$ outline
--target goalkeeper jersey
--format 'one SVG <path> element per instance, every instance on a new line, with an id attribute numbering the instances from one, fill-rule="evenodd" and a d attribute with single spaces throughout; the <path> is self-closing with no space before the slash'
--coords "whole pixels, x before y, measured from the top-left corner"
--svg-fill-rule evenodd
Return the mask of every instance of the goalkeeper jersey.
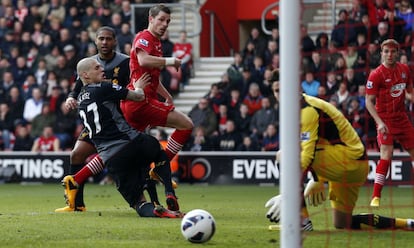
<path id="1" fill-rule="evenodd" d="M 311 167 L 315 157 L 315 152 L 324 145 L 336 145 L 345 146 L 350 153 L 346 153 L 351 156 L 349 159 L 361 159 L 365 158 L 365 148 L 357 133 L 349 122 L 344 116 L 336 107 L 322 99 L 304 94 L 303 93 L 301 111 L 301 161 L 302 171 L 305 171 L 310 165 Z"/>

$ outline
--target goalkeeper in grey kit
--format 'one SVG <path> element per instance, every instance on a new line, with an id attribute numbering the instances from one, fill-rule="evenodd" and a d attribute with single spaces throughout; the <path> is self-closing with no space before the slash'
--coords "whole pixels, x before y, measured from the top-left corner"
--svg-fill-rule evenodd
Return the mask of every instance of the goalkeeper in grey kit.
<path id="1" fill-rule="evenodd" d="M 302 230 L 311 231 L 313 227 L 306 205 L 317 206 L 321 204 L 326 200 L 325 189 L 325 183 L 328 183 L 328 195 L 333 211 L 333 223 L 335 228 L 342 229 L 361 229 L 367 227 L 372 227 L 386 229 L 401 229 L 414 230 L 414 219 L 391 218 L 372 214 L 361 214 L 353 215 L 353 211 L 358 198 L 360 187 L 365 183 L 368 173 L 369 166 L 364 146 L 353 127 L 338 109 L 324 100 L 303 94 L 301 100 L 301 166 L 304 178 L 310 170 L 314 178 L 309 180 L 304 190 L 304 197 L 301 212 Z M 268 200 L 264 206 L 270 208 L 265 216 L 271 221 L 278 223 L 281 217 L 280 212 L 282 196 L 278 195 Z M 276 79 L 272 86 L 275 97 L 279 99 L 279 83 Z M 280 225 L 272 225 L 268 228 L 279 229 Z M 280 151 L 277 151 L 276 159 L 280 162 Z"/>
<path id="2" fill-rule="evenodd" d="M 128 125 L 121 113 L 118 104 L 120 99 L 129 99 L 135 101 L 140 101 L 145 100 L 145 95 L 143 90 L 137 84 L 135 90 L 129 90 L 120 86 L 111 83 L 103 82 L 104 76 L 103 67 L 94 58 L 85 58 L 80 61 L 77 66 L 77 72 L 84 85 L 78 97 L 78 106 L 79 114 L 89 132 L 90 137 L 96 147 L 100 158 L 113 177 L 118 190 L 131 207 L 135 209 L 139 208 L 140 200 L 146 179 L 142 172 L 144 167 L 149 167 L 151 162 L 154 162 L 155 166 L 154 170 L 162 180 L 164 184 L 166 197 L 171 196 L 176 199 L 171 180 L 171 174 L 169 161 L 166 154 L 155 137 L 137 131 Z M 168 205 L 174 204 L 178 210 L 178 203 L 175 199 L 175 202 L 167 202 Z"/>

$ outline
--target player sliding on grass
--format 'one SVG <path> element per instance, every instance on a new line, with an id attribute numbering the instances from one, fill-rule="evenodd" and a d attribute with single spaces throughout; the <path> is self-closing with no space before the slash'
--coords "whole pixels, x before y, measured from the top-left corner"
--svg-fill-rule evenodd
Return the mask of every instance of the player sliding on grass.
<path id="1" fill-rule="evenodd" d="M 329 103 L 321 99 L 303 94 L 301 100 L 301 166 L 304 177 L 310 170 L 314 176 L 306 185 L 301 213 L 302 223 L 302 229 L 308 231 L 314 230 L 307 208 L 305 198 L 310 205 L 317 206 L 326 200 L 324 183 L 329 182 L 329 197 L 333 211 L 333 221 L 335 228 L 360 229 L 366 226 L 372 226 L 377 228 L 406 229 L 414 229 L 414 219 L 389 218 L 373 214 L 352 214 L 358 197 L 360 188 L 366 180 L 369 167 L 365 149 L 363 144 L 353 127 L 339 110 Z M 270 208 L 265 216 L 272 222 L 280 222 L 281 195 L 277 195 L 269 200 L 264 206 Z M 278 81 L 272 85 L 276 99 L 278 97 Z M 280 150 L 275 158 L 280 162 Z M 278 224 L 272 227 L 279 228 Z"/>
<path id="2" fill-rule="evenodd" d="M 150 163 L 154 161 L 155 167 L 152 171 L 164 182 L 167 204 L 170 209 L 179 209 L 172 183 L 169 160 L 164 150 L 162 150 L 158 140 L 151 136 L 137 131 L 129 126 L 119 110 L 119 100 L 126 99 L 137 101 L 145 101 L 145 95 L 142 89 L 149 81 L 145 76 L 135 83 L 135 90 L 129 90 L 115 84 L 104 82 L 104 69 L 94 58 L 84 58 L 77 64 L 77 72 L 84 85 L 78 97 L 78 106 L 79 114 L 89 132 L 89 136 L 97 148 L 98 154 L 90 163 L 98 161 L 107 167 L 109 172 L 113 177 L 118 190 L 131 207 L 139 213 L 142 206 L 142 195 L 147 179 Z M 65 184 L 65 193 L 70 208 L 74 208 L 77 188 L 77 182 L 71 177 Z M 177 211 L 175 216 L 182 217 L 181 213 Z M 157 208 L 152 212 L 158 217 Z"/>
<path id="3" fill-rule="evenodd" d="M 414 160 L 414 128 L 408 116 L 405 106 L 405 100 L 409 99 L 412 103 L 414 100 L 412 96 L 413 84 L 411 74 L 407 65 L 397 62 L 399 55 L 399 43 L 392 39 L 387 39 L 381 45 L 381 52 L 382 64 L 370 73 L 366 86 L 366 107 L 369 112 L 375 121 L 377 126 L 377 139 L 380 149 L 380 160 L 376 168 L 376 173 L 373 193 L 370 205 L 373 207 L 379 207 L 380 203 L 381 193 L 387 174 L 389 170 L 394 149 L 394 142 L 398 141 L 402 146 L 410 155 Z"/>

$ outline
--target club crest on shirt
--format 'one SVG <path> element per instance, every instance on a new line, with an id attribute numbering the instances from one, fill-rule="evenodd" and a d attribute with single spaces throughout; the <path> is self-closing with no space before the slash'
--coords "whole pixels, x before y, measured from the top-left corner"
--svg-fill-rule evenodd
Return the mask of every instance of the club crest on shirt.
<path id="1" fill-rule="evenodd" d="M 373 82 L 371 81 L 367 81 L 366 86 L 368 89 L 372 89 L 373 87 Z"/>
<path id="2" fill-rule="evenodd" d="M 401 75 L 402 80 L 403 79 L 406 79 L 407 76 L 405 72 L 404 71 Z"/>
<path id="3" fill-rule="evenodd" d="M 310 139 L 310 132 L 302 132 L 301 135 L 300 139 L 302 140 L 300 141 L 306 141 Z"/>
<path id="4" fill-rule="evenodd" d="M 143 39 L 140 39 L 138 40 L 139 44 L 140 44 L 146 47 L 148 47 L 149 43 L 147 40 Z"/>

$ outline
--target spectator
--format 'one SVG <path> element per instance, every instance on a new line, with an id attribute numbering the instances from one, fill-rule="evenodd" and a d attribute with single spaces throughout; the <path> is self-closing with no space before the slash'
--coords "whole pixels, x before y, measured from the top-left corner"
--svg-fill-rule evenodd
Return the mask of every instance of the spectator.
<path id="1" fill-rule="evenodd" d="M 242 137 L 240 133 L 236 129 L 235 123 L 234 121 L 229 119 L 226 123 L 226 127 L 224 133 L 219 135 L 215 137 L 216 141 L 216 145 L 215 146 L 217 151 L 236 151 L 237 145 L 241 143 L 242 143 Z"/>
<path id="2" fill-rule="evenodd" d="M 266 67 L 264 71 L 264 77 L 262 82 L 260 85 L 261 89 L 260 89 L 264 97 L 271 97 L 273 96 L 272 89 L 272 85 L 273 81 L 272 80 L 273 76 L 273 72 L 271 68 L 270 67 Z"/>
<path id="3" fill-rule="evenodd" d="M 122 22 L 122 18 L 119 12 L 113 12 L 113 13 L 111 17 L 111 22 L 109 26 L 113 28 L 115 30 L 116 34 L 120 33 L 121 31 Z"/>
<path id="4" fill-rule="evenodd" d="M 226 123 L 228 119 L 230 119 L 228 115 L 228 109 L 226 105 L 225 104 L 221 104 L 220 106 L 219 104 L 219 111 L 217 115 L 217 119 L 218 125 L 217 130 L 219 134 L 225 133 L 224 132 L 226 128 Z"/>
<path id="5" fill-rule="evenodd" d="M 166 66 L 161 69 L 161 77 L 162 83 L 167 90 L 172 94 L 176 94 L 180 91 L 181 71 L 182 70 L 178 70 L 171 66 Z M 168 30 L 166 30 L 160 40 L 162 45 L 163 57 L 172 57 L 173 53 L 174 43 L 169 39 L 169 35 Z"/>
<path id="6" fill-rule="evenodd" d="M 263 97 L 260 91 L 260 88 L 258 84 L 256 83 L 251 83 L 249 87 L 249 89 L 247 95 L 244 97 L 243 102 L 248 108 L 248 114 L 251 116 L 262 107 L 261 100 L 262 102 Z"/>
<path id="7" fill-rule="evenodd" d="M 383 20 L 378 23 L 378 24 L 376 32 L 374 32 L 371 42 L 379 46 L 384 41 L 390 37 L 389 30 L 389 24 L 387 21 Z"/>
<path id="8" fill-rule="evenodd" d="M 0 102 L 0 148 L 2 148 L 2 150 L 11 150 L 11 139 L 13 134 L 14 128 L 14 124 L 13 117 L 11 114 L 9 107 L 6 102 L 2 102 L 1 104 Z"/>
<path id="9" fill-rule="evenodd" d="M 328 100 L 328 97 L 326 87 L 323 85 L 321 85 L 318 90 L 318 94 L 317 97 L 324 100 Z"/>
<path id="10" fill-rule="evenodd" d="M 103 7 L 103 9 L 101 15 L 99 17 L 100 23 L 101 21 L 102 26 L 109 26 L 111 23 L 111 19 L 112 13 L 110 8 L 108 4 L 104 4 Z M 136 17 L 138 17 L 137 14 Z"/>
<path id="11" fill-rule="evenodd" d="M 250 122 L 250 126 L 249 129 L 252 135 L 256 140 L 261 141 L 263 138 L 267 128 L 269 124 L 273 123 L 277 124 L 278 122 L 278 116 L 276 116 L 276 112 L 274 108 L 271 106 L 269 98 L 265 97 L 264 96 L 261 102 L 261 109 L 260 109 L 254 113 Z"/>
<path id="12" fill-rule="evenodd" d="M 352 68 L 355 63 L 356 63 L 358 56 L 356 44 L 356 42 L 351 42 L 346 48 L 346 52 L 344 53 L 344 57 L 346 64 L 346 68 Z"/>
<path id="13" fill-rule="evenodd" d="M 269 40 L 268 43 L 267 48 L 264 53 L 263 59 L 264 61 L 264 65 L 266 66 L 271 64 L 272 63 L 272 59 L 274 54 L 279 53 L 278 44 L 275 40 Z"/>
<path id="14" fill-rule="evenodd" d="M 316 51 L 312 53 L 311 61 L 307 69 L 305 70 L 311 71 L 313 72 L 315 79 L 316 80 L 323 84 L 324 84 L 326 80 L 326 76 L 327 72 L 331 70 L 331 67 L 327 59 L 323 57 L 322 56 L 320 52 Z"/>
<path id="15" fill-rule="evenodd" d="M 25 102 L 20 92 L 19 87 L 16 85 L 11 87 L 6 97 L 7 105 L 8 105 L 10 109 L 10 113 L 14 122 L 19 119 L 23 119 L 23 113 Z"/>
<path id="16" fill-rule="evenodd" d="M 130 25 L 131 24 L 123 22 L 121 26 L 121 32 L 118 34 L 117 35 L 116 40 L 117 38 L 119 49 L 120 47 L 121 52 L 126 54 L 124 50 L 123 52 L 123 49 L 126 43 L 130 43 L 133 41 L 134 37 L 134 36 L 131 31 Z"/>
<path id="17" fill-rule="evenodd" d="M 405 21 L 404 32 L 405 33 L 410 33 L 414 30 L 413 27 L 414 17 L 414 13 L 411 4 L 412 3 L 408 0 L 401 0 L 401 1 L 398 8 L 396 8 L 396 16 L 400 17 L 401 18 Z"/>
<path id="18" fill-rule="evenodd" d="M 314 75 L 313 72 L 309 71 L 305 73 L 305 78 L 302 82 L 301 85 L 303 92 L 311 96 L 317 96 L 318 92 L 318 89 L 320 85 L 320 82 L 314 79 Z"/>
<path id="19" fill-rule="evenodd" d="M 36 79 L 36 81 L 38 85 L 42 85 L 46 83 L 48 71 L 47 70 L 46 60 L 43 58 L 42 57 L 39 61 L 37 68 L 34 71 L 34 75 Z"/>
<path id="20" fill-rule="evenodd" d="M 254 27 L 253 27 L 250 32 L 249 38 L 248 38 L 245 46 L 245 50 L 249 45 L 249 44 L 253 44 L 253 46 L 254 54 L 263 58 L 264 54 L 264 50 L 265 51 L 267 46 L 267 42 L 265 38 L 262 37 L 258 28 Z"/>
<path id="21" fill-rule="evenodd" d="M 358 136 L 362 138 L 365 134 L 364 135 L 364 130 L 365 122 L 364 124 L 365 119 L 364 114 L 365 111 L 361 108 L 359 101 L 357 97 L 350 97 L 348 107 L 345 115 L 347 119 L 348 119 L 352 126 L 355 130 L 357 132 Z"/>
<path id="22" fill-rule="evenodd" d="M 239 132 L 243 135 L 250 135 L 250 123 L 252 118 L 248 113 L 248 107 L 247 105 L 242 103 L 240 106 L 239 110 L 237 113 L 237 114 L 234 119 L 236 124 L 237 131 Z"/>
<path id="23" fill-rule="evenodd" d="M 22 86 L 26 78 L 31 72 L 31 70 L 27 67 L 26 62 L 27 62 L 25 56 L 18 56 L 16 62 L 16 66 L 14 67 L 12 67 L 12 72 L 14 81 L 17 85 Z"/>
<path id="24" fill-rule="evenodd" d="M 406 24 L 404 19 L 398 16 L 396 16 L 394 11 L 390 9 L 386 9 L 386 15 L 384 20 L 388 22 L 389 26 L 389 37 L 394 39 L 401 43 L 403 43 L 404 37 L 406 33 L 404 30 Z"/>
<path id="25" fill-rule="evenodd" d="M 241 93 L 243 90 L 243 74 L 242 76 L 243 68 L 243 58 L 241 53 L 237 52 L 235 52 L 233 56 L 233 61 L 231 65 L 227 68 L 226 72 L 228 76 L 230 84 L 232 88 L 237 88 Z"/>
<path id="26" fill-rule="evenodd" d="M 311 60 L 311 55 L 312 53 L 315 49 L 315 45 L 313 40 L 310 36 L 308 32 L 308 30 L 306 26 L 302 24 L 300 27 L 301 48 L 303 63 L 305 66 L 309 64 Z"/>
<path id="27" fill-rule="evenodd" d="M 65 107 L 65 102 L 61 102 L 59 106 L 60 108 L 56 115 L 56 121 L 54 124 L 53 129 L 56 136 L 59 140 L 61 150 L 70 150 L 74 143 L 75 132 L 77 125 L 77 118 L 76 111 L 72 111 Z"/>
<path id="28" fill-rule="evenodd" d="M 58 52 L 58 47 L 53 44 L 52 38 L 50 34 L 45 33 L 43 37 L 42 43 L 38 46 L 39 54 L 44 57 L 48 56 L 49 55 L 50 57 L 50 53 L 54 50 L 53 49 L 55 46 Z M 49 66 L 52 66 L 52 62 L 51 65 Z"/>
<path id="29" fill-rule="evenodd" d="M 348 90 L 346 82 L 342 82 L 339 84 L 339 88 L 335 95 L 337 97 L 338 101 L 338 106 L 340 110 L 344 113 L 346 112 L 348 101 L 349 103 L 350 94 Z"/>
<path id="30" fill-rule="evenodd" d="M 241 105 L 242 101 L 240 94 L 240 91 L 236 88 L 232 88 L 230 91 L 230 96 L 227 98 L 225 103 L 228 109 L 228 114 L 231 119 L 233 119 L 236 117 Z"/>
<path id="31" fill-rule="evenodd" d="M 66 66 L 73 72 L 75 72 L 76 68 L 76 65 L 79 60 L 76 49 L 73 45 L 69 44 L 63 47 L 63 54 L 66 60 Z"/>
<path id="32" fill-rule="evenodd" d="M 93 21 L 94 20 L 98 20 L 99 17 L 96 14 L 94 6 L 91 4 L 87 4 L 85 7 L 85 12 L 82 16 L 82 18 L 81 20 L 83 29 L 88 29 L 88 27 L 90 27 Z M 89 35 L 92 40 L 96 37 L 95 34 L 91 34 L 91 32 Z"/>
<path id="33" fill-rule="evenodd" d="M 243 138 L 243 142 L 237 146 L 236 150 L 239 151 L 260 151 L 261 149 L 258 143 L 253 139 L 249 136 L 248 135 L 244 135 Z"/>
<path id="34" fill-rule="evenodd" d="M 344 74 L 346 69 L 347 69 L 346 64 L 345 58 L 341 56 L 340 57 L 339 56 L 335 62 L 334 67 L 335 76 L 337 83 L 339 83 L 343 81 Z"/>
<path id="35" fill-rule="evenodd" d="M 327 33 L 323 32 L 322 32 L 317 35 L 315 43 L 315 52 L 317 52 L 321 54 L 322 58 L 327 59 L 327 55 L 329 52 L 329 38 Z"/>
<path id="36" fill-rule="evenodd" d="M 58 59 L 61 55 L 60 50 L 59 52 L 59 47 L 55 45 L 53 45 L 52 50 L 45 55 L 44 58 L 46 62 L 47 67 L 46 67 L 48 71 L 54 71 L 55 68 L 57 64 Z"/>
<path id="37" fill-rule="evenodd" d="M 35 76 L 32 74 L 28 74 L 24 82 L 23 81 L 22 89 L 23 87 L 22 93 L 24 94 L 24 98 L 26 99 L 30 97 L 32 93 L 32 89 L 35 87 L 39 87 L 42 91 L 42 93 L 45 88 L 44 89 L 44 85 L 39 85 L 37 84 Z"/>
<path id="38" fill-rule="evenodd" d="M 29 123 L 33 120 L 34 117 L 41 113 L 43 104 L 43 96 L 41 91 L 40 88 L 36 87 L 32 89 L 32 96 L 25 101 L 23 116 L 24 120 Z"/>
<path id="39" fill-rule="evenodd" d="M 65 102 L 66 97 L 67 96 L 62 93 L 62 87 L 59 85 L 55 85 L 54 87 L 53 85 L 51 92 L 47 97 L 47 102 L 49 103 L 50 107 L 50 111 L 54 113 L 59 114 L 60 111 L 61 113 L 61 107 L 60 107 L 63 102 Z"/>
<path id="40" fill-rule="evenodd" d="M 129 0 L 123 0 L 121 4 L 121 9 L 120 13 L 122 21 L 122 23 L 130 23 L 131 21 L 132 10 L 131 5 Z"/>
<path id="41" fill-rule="evenodd" d="M 59 140 L 54 134 L 53 132 L 53 128 L 50 126 L 45 126 L 43 129 L 41 136 L 35 139 L 32 147 L 31 151 L 36 152 L 37 152 L 60 151 L 60 147 Z"/>
<path id="42" fill-rule="evenodd" d="M 370 43 L 368 46 L 367 57 L 367 63 L 370 69 L 373 69 L 380 65 L 381 61 L 380 51 L 379 49 L 379 45 L 378 45 L 374 43 Z"/>
<path id="43" fill-rule="evenodd" d="M 29 129 L 26 123 L 25 123 L 21 121 L 17 121 L 15 125 L 15 139 L 13 147 L 13 151 L 31 151 L 34 141 L 34 139 L 30 136 Z"/>
<path id="44" fill-rule="evenodd" d="M 247 70 L 251 70 L 254 66 L 254 62 L 253 64 L 254 58 L 257 55 L 254 42 L 250 41 L 249 41 L 246 46 L 241 52 L 243 60 L 243 67 L 249 69 Z M 259 54 L 258 56 L 260 56 Z"/>
<path id="45" fill-rule="evenodd" d="M 80 33 L 79 37 L 77 38 L 75 42 L 76 46 L 78 49 L 78 56 L 79 58 L 83 58 L 86 57 L 86 54 L 90 45 L 94 45 L 93 41 L 89 38 L 88 32 L 85 30 L 81 30 Z"/>
<path id="46" fill-rule="evenodd" d="M 216 115 L 217 114 L 219 113 L 219 107 L 220 105 L 225 103 L 226 99 L 225 100 L 225 96 L 222 91 L 218 88 L 218 84 L 217 83 L 213 83 L 210 88 L 210 90 L 205 97 L 209 102 L 209 104 Z"/>
<path id="47" fill-rule="evenodd" d="M 267 125 L 266 130 L 263 135 L 263 139 L 261 143 L 262 145 L 262 151 L 278 151 L 279 149 L 279 136 L 278 132 L 277 127 L 278 126 L 273 123 L 271 123 Z"/>
<path id="48" fill-rule="evenodd" d="M 34 47 L 35 44 L 34 43 L 32 40 L 30 32 L 26 31 L 25 30 L 22 34 L 21 32 L 21 38 L 17 45 L 19 48 L 20 54 L 27 56 L 27 55 L 32 47 Z"/>
<path id="49" fill-rule="evenodd" d="M 102 27 L 102 25 L 99 20 L 100 19 L 94 18 L 96 19 L 92 19 L 89 26 L 85 29 L 88 31 L 89 38 L 93 40 L 94 40 L 94 37 L 96 37 L 97 32 L 100 27 Z M 121 27 L 120 25 L 118 31 L 117 29 L 117 33 L 118 35 L 121 31 Z M 116 48 L 119 49 L 119 48 L 120 47 Z"/>
<path id="50" fill-rule="evenodd" d="M 211 142 L 210 137 L 205 134 L 205 130 L 203 126 L 198 126 L 194 128 L 194 135 L 191 136 L 189 140 L 185 145 L 183 148 L 183 151 L 191 151 L 195 152 L 204 151 L 211 151 L 213 147 L 213 145 Z"/>
<path id="51" fill-rule="evenodd" d="M 0 87 L 0 97 L 4 100 L 9 90 L 12 86 L 16 86 L 20 88 L 20 86 L 15 83 L 12 72 L 10 71 L 6 71 L 3 73 L 2 80 Z"/>
<path id="52" fill-rule="evenodd" d="M 71 79 L 75 73 L 74 74 L 73 68 L 69 67 L 71 66 L 67 64 L 69 63 L 64 55 L 60 55 L 57 59 L 57 63 L 55 67 L 53 69 L 58 80 L 62 79 L 63 78 Z"/>
<path id="53" fill-rule="evenodd" d="M 31 134 L 33 138 L 37 138 L 38 137 L 42 134 L 44 127 L 48 126 L 52 126 L 55 124 L 56 120 L 56 113 L 50 111 L 50 105 L 48 102 L 44 102 L 46 103 L 43 103 L 41 113 L 37 115 L 32 119 L 31 124 Z"/>
<path id="54" fill-rule="evenodd" d="M 346 83 L 348 90 L 351 95 L 353 95 L 357 92 L 359 83 L 360 84 L 364 84 L 364 81 L 357 81 L 357 79 L 355 76 L 355 72 L 353 68 L 349 68 L 345 70 L 344 77 L 344 82 Z"/>
<path id="55" fill-rule="evenodd" d="M 46 28 L 47 28 L 49 23 L 51 20 L 57 18 L 55 19 L 59 21 L 59 23 L 63 23 L 64 19 L 65 19 L 66 13 L 65 9 L 63 5 L 61 5 L 60 0 L 50 0 L 50 2 L 48 1 L 43 1 L 43 3 L 39 8 L 39 13 L 42 18 L 42 22 L 46 24 Z"/>
<path id="56" fill-rule="evenodd" d="M 355 21 L 349 18 L 348 11 L 342 8 L 339 12 L 338 17 L 338 21 L 331 33 L 331 41 L 336 43 L 334 44 L 336 44 L 338 48 L 346 47 L 351 43 L 357 42 L 356 41 L 356 31 L 355 29 L 356 25 Z"/>
<path id="57" fill-rule="evenodd" d="M 23 30 L 32 33 L 35 31 L 35 26 L 37 23 L 42 25 L 42 17 L 39 12 L 39 6 L 35 4 L 31 5 L 30 4 L 30 8 L 29 12 L 24 19 L 22 23 L 23 25 Z"/>
<path id="58" fill-rule="evenodd" d="M 258 83 L 262 83 L 264 79 L 264 76 L 265 66 L 264 66 L 262 57 L 258 56 L 255 56 L 253 62 L 253 68 L 251 68 L 251 77 L 253 81 Z"/>
<path id="59" fill-rule="evenodd" d="M 181 31 L 180 30 L 180 35 L 179 40 L 174 44 L 173 51 L 173 56 L 181 60 L 181 80 L 180 84 L 184 85 L 185 86 L 189 84 L 189 79 L 191 75 L 191 72 L 193 64 L 192 58 L 193 48 L 191 43 L 187 41 L 187 33 L 185 30 Z"/>
<path id="60" fill-rule="evenodd" d="M 198 104 L 195 105 L 190 111 L 188 115 L 194 123 L 194 127 L 203 127 L 205 132 L 205 135 L 210 136 L 216 131 L 217 125 L 217 119 L 216 115 L 209 104 L 208 99 L 204 98 L 200 98 Z"/>

